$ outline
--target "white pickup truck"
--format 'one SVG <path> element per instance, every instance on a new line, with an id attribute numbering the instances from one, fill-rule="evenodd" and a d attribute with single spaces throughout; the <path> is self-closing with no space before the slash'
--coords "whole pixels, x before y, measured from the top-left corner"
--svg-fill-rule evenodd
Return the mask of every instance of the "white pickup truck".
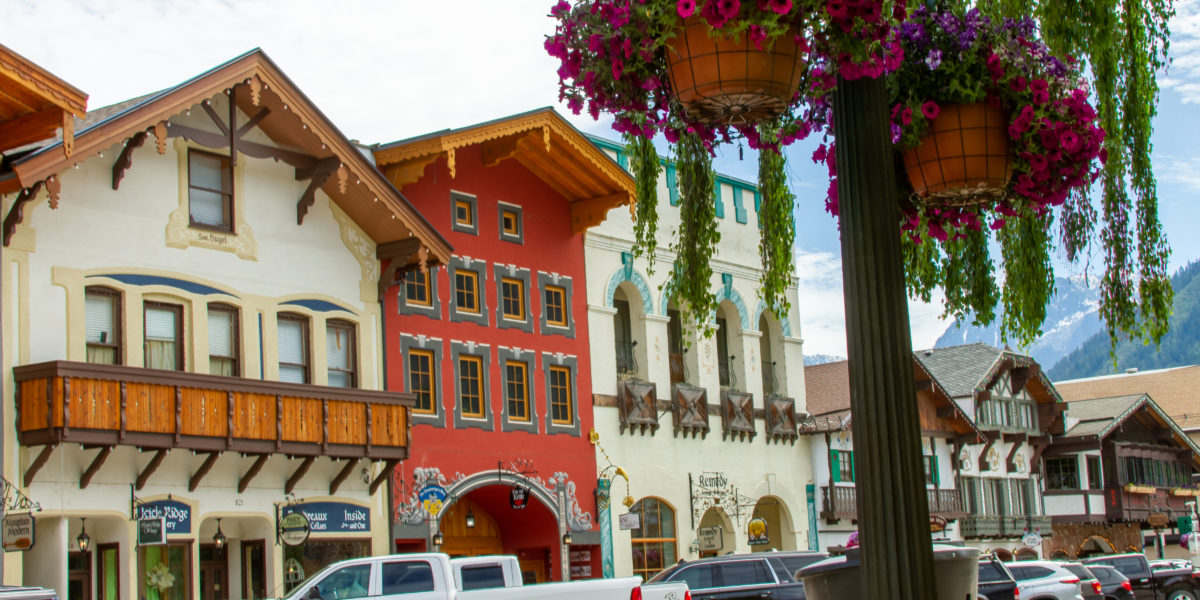
<path id="1" fill-rule="evenodd" d="M 450 559 L 446 554 L 424 553 L 350 559 L 329 565 L 304 581 L 288 596 L 286 600 L 349 600 L 368 597 L 372 600 L 489 600 L 560 598 L 574 600 L 692 600 L 685 582 L 642 585 L 640 577 L 574 581 L 523 586 L 518 560 L 511 556 L 490 556 Z"/>

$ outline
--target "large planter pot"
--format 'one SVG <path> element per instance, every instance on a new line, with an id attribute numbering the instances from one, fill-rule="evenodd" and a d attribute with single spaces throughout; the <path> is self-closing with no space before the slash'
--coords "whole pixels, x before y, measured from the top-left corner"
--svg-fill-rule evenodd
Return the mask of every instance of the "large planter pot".
<path id="1" fill-rule="evenodd" d="M 1008 114 L 1004 109 L 980 102 L 969 104 L 950 104 L 942 107 L 940 113 L 931 123 L 930 132 L 921 139 L 918 147 L 906 149 L 903 153 L 904 164 L 910 182 L 917 196 L 939 204 L 962 206 L 987 202 L 1004 194 L 1012 173 L 1008 147 Z"/>
<path id="2" fill-rule="evenodd" d="M 685 20 L 668 53 L 668 69 L 671 86 L 677 97 L 687 110 L 690 117 L 705 122 L 733 123 L 752 122 L 778 115 L 784 111 L 799 88 L 804 65 L 804 56 L 792 35 L 785 34 L 770 42 L 764 42 L 761 51 L 743 34 L 737 41 L 730 37 L 710 37 L 708 24 L 701 18 L 694 16 Z"/>

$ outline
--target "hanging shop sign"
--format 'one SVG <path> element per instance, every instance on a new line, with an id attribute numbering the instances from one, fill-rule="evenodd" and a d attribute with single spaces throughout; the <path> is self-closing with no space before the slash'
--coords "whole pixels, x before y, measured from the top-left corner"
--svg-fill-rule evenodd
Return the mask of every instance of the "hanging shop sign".
<path id="1" fill-rule="evenodd" d="M 947 520 L 943 517 L 939 515 L 930 515 L 930 529 L 931 533 L 937 533 L 945 531 L 947 524 Z"/>
<path id="2" fill-rule="evenodd" d="M 751 520 L 747 525 L 748 541 L 750 545 L 765 545 L 770 543 L 767 525 L 765 519 L 758 517 Z"/>
<path id="3" fill-rule="evenodd" d="M 2 543 L 4 551 L 26 551 L 32 548 L 35 542 L 35 520 L 31 513 L 5 515 L 2 526 Z"/>
<path id="4" fill-rule="evenodd" d="M 142 546 L 151 545 L 161 545 L 166 544 L 167 540 L 168 525 L 166 517 L 159 517 L 139 518 L 137 522 L 138 526 L 138 545 Z"/>
<path id="5" fill-rule="evenodd" d="M 620 530 L 631 530 L 640 529 L 640 513 L 627 513 L 618 516 Z"/>
<path id="6" fill-rule="evenodd" d="M 1023 535 L 1022 540 L 1023 545 L 1029 548 L 1034 549 L 1041 546 L 1043 541 L 1041 534 L 1037 530 L 1033 531 L 1028 531 Z"/>
<path id="7" fill-rule="evenodd" d="M 192 530 L 191 525 L 191 507 L 185 503 L 168 499 L 143 503 L 136 506 L 136 520 L 163 518 L 166 523 L 166 534 L 171 535 L 191 534 Z"/>
<path id="8" fill-rule="evenodd" d="M 512 487 L 510 493 L 510 507 L 515 510 L 524 509 L 527 505 L 529 492 L 527 488 L 521 487 Z"/>
<path id="9" fill-rule="evenodd" d="M 1157 529 L 1166 528 L 1169 522 L 1169 516 L 1165 513 L 1149 513 L 1147 517 L 1147 521 L 1150 526 Z"/>
<path id="10" fill-rule="evenodd" d="M 283 543 L 290 546 L 296 546 L 305 542 L 308 538 L 311 532 L 310 524 L 306 515 L 302 512 L 297 510 L 284 515 L 279 519 L 278 526 L 278 532 L 279 540 Z"/>
<path id="11" fill-rule="evenodd" d="M 713 526 L 709 527 L 700 527 L 697 531 L 697 537 L 700 551 L 720 551 L 723 547 L 723 534 L 722 527 L 718 526 Z"/>
<path id="12" fill-rule="evenodd" d="M 366 533 L 370 531 L 370 517 L 368 509 L 354 504 L 329 501 L 331 502 L 311 502 L 283 507 L 281 512 L 283 516 L 298 512 L 303 513 L 308 522 L 310 533 Z"/>
<path id="13" fill-rule="evenodd" d="M 436 518 L 441 512 L 444 503 L 448 495 L 446 489 L 439 485 L 433 484 L 425 487 L 418 491 L 418 499 L 422 507 L 431 517 Z"/>

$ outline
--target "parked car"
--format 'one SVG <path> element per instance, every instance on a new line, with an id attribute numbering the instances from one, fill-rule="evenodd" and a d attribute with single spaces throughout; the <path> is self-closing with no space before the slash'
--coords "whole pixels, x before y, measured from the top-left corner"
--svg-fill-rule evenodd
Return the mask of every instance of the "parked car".
<path id="1" fill-rule="evenodd" d="M 1191 568 L 1152 570 L 1144 554 L 1130 553 L 1126 554 L 1097 556 L 1083 561 L 1086 565 L 1099 564 L 1112 566 L 1129 579 L 1136 600 L 1200 600 L 1200 587 L 1193 578 L 1193 572 Z"/>
<path id="2" fill-rule="evenodd" d="M 977 592 L 979 600 L 1017 600 L 1019 596 L 1017 583 L 1005 564 L 993 555 L 988 554 L 980 557 L 979 564 Z"/>
<path id="3" fill-rule="evenodd" d="M 1159 560 L 1148 561 L 1152 571 L 1179 569 L 1192 569 L 1193 567 L 1192 563 L 1188 560 L 1182 559 L 1163 559 Z"/>
<path id="4" fill-rule="evenodd" d="M 1089 565 L 1089 569 L 1100 581 L 1105 600 L 1135 600 L 1129 580 L 1113 567 L 1097 564 Z"/>
<path id="5" fill-rule="evenodd" d="M 1021 561 L 1007 564 L 1007 567 L 1017 581 L 1021 600 L 1083 600 L 1079 577 L 1064 567 L 1062 563 L 1047 561 Z"/>
<path id="6" fill-rule="evenodd" d="M 689 600 L 687 586 L 681 582 L 644 586 L 639 577 L 552 583 L 524 586 L 521 578 L 519 562 L 513 556 L 498 556 L 451 559 L 444 553 L 396 555 L 351 559 L 332 564 L 317 572 L 293 590 L 287 600 L 349 600 L 369 597 L 373 600 L 489 600 L 569 598 L 576 600 L 628 599 L 633 600 Z"/>
<path id="7" fill-rule="evenodd" d="M 20 586 L 0 586 L 0 600 L 58 600 L 56 591 L 52 589 L 38 587 Z"/>
<path id="8" fill-rule="evenodd" d="M 664 582 L 686 582 L 692 597 L 697 600 L 708 599 L 732 600 L 770 598 L 774 600 L 802 600 L 806 598 L 803 586 L 795 573 L 804 567 L 829 557 L 829 553 L 797 551 L 723 555 L 679 563 L 657 574 L 651 579 L 651 583 Z"/>
<path id="9" fill-rule="evenodd" d="M 1080 579 L 1081 594 L 1085 600 L 1103 600 L 1103 593 L 1102 586 L 1098 579 L 1087 566 L 1077 562 L 1062 562 L 1061 565 Z"/>

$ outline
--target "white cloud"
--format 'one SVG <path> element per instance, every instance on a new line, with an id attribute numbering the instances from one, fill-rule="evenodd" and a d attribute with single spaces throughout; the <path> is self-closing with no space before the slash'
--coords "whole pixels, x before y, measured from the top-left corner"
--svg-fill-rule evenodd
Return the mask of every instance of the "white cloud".
<path id="1" fill-rule="evenodd" d="M 1167 76 L 1159 78 L 1160 86 L 1165 89 L 1172 89 L 1179 93 L 1184 104 L 1200 104 L 1200 1 L 1188 0 L 1176 3 L 1176 17 L 1170 23 L 1171 33 L 1170 56 L 1172 61 L 1166 72 Z"/>
<path id="2" fill-rule="evenodd" d="M 825 354 L 846 356 L 845 320 L 841 257 L 831 253 L 798 251 L 796 262 L 796 273 L 799 280 L 799 312 L 805 354 Z M 909 312 L 913 349 L 931 348 L 947 326 L 949 322 L 941 318 L 941 296 L 939 292 L 932 304 L 909 300 Z"/>
<path id="3" fill-rule="evenodd" d="M 1158 181 L 1162 183 L 1174 183 L 1185 187 L 1194 192 L 1200 192 L 1200 156 L 1185 156 L 1159 155 L 1155 154 L 1153 158 L 1154 169 Z M 1196 103 L 1200 103 L 1199 98 Z M 1187 201 L 1191 201 L 1190 197 Z"/>

